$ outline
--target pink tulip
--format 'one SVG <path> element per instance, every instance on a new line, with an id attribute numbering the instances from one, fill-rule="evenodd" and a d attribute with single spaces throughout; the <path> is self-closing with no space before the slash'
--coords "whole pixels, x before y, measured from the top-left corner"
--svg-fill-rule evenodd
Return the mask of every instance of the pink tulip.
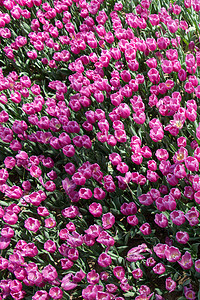
<path id="1" fill-rule="evenodd" d="M 165 286 L 166 284 L 166 289 L 170 292 L 174 291 L 176 287 L 176 282 L 175 281 L 170 278 L 172 277 L 168 277 L 167 279 L 166 277 Z"/>
<path id="2" fill-rule="evenodd" d="M 103 215 L 102 218 L 102 225 L 104 229 L 108 229 L 112 227 L 113 226 L 115 222 L 115 218 L 113 214 L 111 213 L 107 213 Z"/>
<path id="3" fill-rule="evenodd" d="M 192 267 L 193 263 L 191 256 L 191 255 L 187 250 L 183 256 L 182 256 L 180 261 L 178 261 L 179 264 L 184 270 L 189 269 Z"/>
<path id="4" fill-rule="evenodd" d="M 63 293 L 61 289 L 57 287 L 51 287 L 49 291 L 50 298 L 51 297 L 54 299 L 62 299 L 63 295 Z"/>
<path id="5" fill-rule="evenodd" d="M 157 263 L 159 264 L 156 264 L 153 268 L 154 273 L 157 274 L 161 275 L 161 274 L 165 273 L 166 268 L 165 267 L 162 263 Z"/>
<path id="6" fill-rule="evenodd" d="M 33 300 L 37 300 L 41 299 L 44 300 L 48 300 L 49 298 L 49 296 L 47 292 L 43 290 L 40 290 L 36 292 L 32 298 Z"/>
<path id="7" fill-rule="evenodd" d="M 151 228 L 149 223 L 144 223 L 141 227 L 140 225 L 140 230 L 142 234 L 146 235 L 150 235 L 151 233 Z"/>
<path id="8" fill-rule="evenodd" d="M 46 266 L 45 266 L 42 271 L 42 275 L 45 279 L 46 280 L 49 282 L 51 282 L 55 280 L 58 276 L 56 269 L 51 265 L 50 264 Z"/>
<path id="9" fill-rule="evenodd" d="M 178 261 L 181 256 L 181 253 L 178 248 L 172 246 L 168 248 L 165 252 L 166 259 L 170 262 L 174 262 Z"/>
<path id="10" fill-rule="evenodd" d="M 113 269 L 113 273 L 117 278 L 118 279 L 121 281 L 125 276 L 125 271 L 123 267 L 119 266 L 118 266 Z"/>
<path id="11" fill-rule="evenodd" d="M 176 240 L 181 244 L 186 244 L 189 240 L 189 234 L 186 232 L 184 232 L 180 231 L 176 233 Z"/>
<path id="12" fill-rule="evenodd" d="M 143 277 L 143 273 L 141 269 L 139 268 L 135 269 L 132 271 L 133 278 L 134 277 L 136 279 L 142 278 Z"/>
<path id="13" fill-rule="evenodd" d="M 107 266 L 111 265 L 112 261 L 110 256 L 109 255 L 105 253 L 101 253 L 98 259 L 98 264 L 102 267 L 109 267 Z"/>
<path id="14" fill-rule="evenodd" d="M 30 219 L 29 217 L 26 221 L 25 219 L 25 223 L 24 225 L 26 229 L 31 231 L 36 232 L 38 231 L 41 225 L 39 221 L 36 219 L 30 217 Z"/>
<path id="15" fill-rule="evenodd" d="M 162 214 L 156 214 L 155 217 L 154 221 L 159 227 L 164 228 L 168 226 L 168 221 L 166 216 L 161 213 Z"/>
<path id="16" fill-rule="evenodd" d="M 87 274 L 87 279 L 88 283 L 89 283 L 93 285 L 98 284 L 100 276 L 99 275 L 95 270 L 93 270 Z"/>
<path id="17" fill-rule="evenodd" d="M 199 259 L 195 261 L 195 269 L 199 274 L 200 270 L 200 260 Z"/>

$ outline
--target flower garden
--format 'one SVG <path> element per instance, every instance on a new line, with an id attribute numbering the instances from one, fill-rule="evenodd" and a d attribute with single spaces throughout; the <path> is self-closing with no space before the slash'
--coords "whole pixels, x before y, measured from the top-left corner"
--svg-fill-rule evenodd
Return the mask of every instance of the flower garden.
<path id="1" fill-rule="evenodd" d="M 200 148 L 200 0 L 194 0 L 135 0 L 116 2 L 112 0 L 15 0 L 0 0 L 0 234 L 0 299 L 23 299 L 44 300 L 48 299 L 125 300 L 200 299 L 200 178 L 199 174 Z"/>

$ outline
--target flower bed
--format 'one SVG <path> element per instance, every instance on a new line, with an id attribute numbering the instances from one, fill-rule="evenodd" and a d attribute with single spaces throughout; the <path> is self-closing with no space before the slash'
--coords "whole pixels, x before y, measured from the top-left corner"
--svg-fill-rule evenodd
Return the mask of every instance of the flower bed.
<path id="1" fill-rule="evenodd" d="M 199 36 L 200 30 L 199 18 L 200 0 L 171 1 L 151 0 L 114 2 L 113 0 L 58 0 L 46 2 L 39 0 L 1 0 L 0 5 L 0 157 L 1 161 L 0 174 L 0 299 L 31 299 L 35 300 L 58 299 L 116 300 L 131 299 L 200 299 L 200 227 L 199 220 L 200 186 L 199 166 L 200 158 L 200 125 L 199 110 L 200 88 L 199 72 L 200 60 Z"/>

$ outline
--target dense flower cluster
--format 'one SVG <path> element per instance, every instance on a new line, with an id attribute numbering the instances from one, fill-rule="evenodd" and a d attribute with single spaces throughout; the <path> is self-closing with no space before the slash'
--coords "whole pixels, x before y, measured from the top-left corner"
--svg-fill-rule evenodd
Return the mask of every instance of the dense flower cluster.
<path id="1" fill-rule="evenodd" d="M 0 234 L 0 299 L 74 299 L 99 300 L 150 299 L 163 300 L 170 292 L 174 299 L 199 299 L 200 258 L 199 245 L 200 225 L 199 221 L 200 187 L 199 165 L 200 161 L 200 125 L 199 110 L 200 88 L 199 74 L 200 60 L 199 36 L 200 28 L 199 20 L 200 0 L 171 1 L 151 0 L 114 2 L 110 0 L 57 0 L 46 2 L 39 0 L 0 0 L 0 41 L 1 45 L 0 60 L 1 64 L 0 75 Z"/>

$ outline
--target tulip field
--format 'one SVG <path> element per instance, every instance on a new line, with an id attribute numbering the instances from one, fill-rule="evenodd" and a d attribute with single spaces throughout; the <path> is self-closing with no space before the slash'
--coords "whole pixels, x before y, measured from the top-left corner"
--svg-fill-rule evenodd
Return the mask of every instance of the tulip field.
<path id="1" fill-rule="evenodd" d="M 111 0 L 23 0 L 0 0 L 0 299 L 31 300 L 63 299 L 68 300 L 169 300 L 200 299 L 200 70 L 200 0 L 123 0 L 117 2 Z"/>

